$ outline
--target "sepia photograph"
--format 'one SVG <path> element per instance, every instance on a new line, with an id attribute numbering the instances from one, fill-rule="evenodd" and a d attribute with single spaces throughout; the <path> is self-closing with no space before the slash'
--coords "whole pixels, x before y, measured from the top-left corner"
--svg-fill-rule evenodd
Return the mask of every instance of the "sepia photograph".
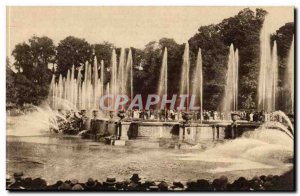
<path id="1" fill-rule="evenodd" d="M 163 192 L 225 192 L 234 191 L 257 192 L 291 192 L 296 190 L 295 157 L 295 83 L 295 6 L 92 6 L 6 6 L 6 137 L 6 190 L 10 192 L 23 191 L 36 191 Z"/>

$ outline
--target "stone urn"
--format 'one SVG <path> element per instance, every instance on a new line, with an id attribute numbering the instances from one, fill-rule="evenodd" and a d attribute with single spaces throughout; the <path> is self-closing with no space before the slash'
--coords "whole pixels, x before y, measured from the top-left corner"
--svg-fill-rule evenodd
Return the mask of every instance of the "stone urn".
<path id="1" fill-rule="evenodd" d="M 231 118 L 233 122 L 234 122 L 240 119 L 240 117 L 238 113 L 231 113 Z"/>
<path id="2" fill-rule="evenodd" d="M 124 110 L 120 110 L 120 112 L 119 110 L 117 115 L 120 119 L 121 122 L 125 117 L 125 111 Z"/>
<path id="3" fill-rule="evenodd" d="M 184 123 L 189 123 L 191 120 L 193 116 L 193 114 L 189 112 L 183 112 L 182 115 L 182 117 L 184 121 Z"/>

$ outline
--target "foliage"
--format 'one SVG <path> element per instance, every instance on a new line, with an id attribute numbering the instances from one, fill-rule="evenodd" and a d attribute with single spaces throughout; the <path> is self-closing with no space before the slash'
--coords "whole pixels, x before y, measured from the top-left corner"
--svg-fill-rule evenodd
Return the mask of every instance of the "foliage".
<path id="1" fill-rule="evenodd" d="M 239 109 L 255 109 L 257 101 L 257 93 L 260 51 L 259 52 L 260 44 L 260 31 L 267 12 L 262 9 L 251 10 L 247 8 L 240 11 L 237 15 L 225 19 L 218 24 L 213 24 L 199 27 L 197 33 L 188 40 L 190 47 L 191 76 L 195 67 L 197 54 L 200 47 L 202 52 L 204 84 L 203 88 L 204 94 L 204 109 L 209 110 L 217 110 L 223 98 L 226 80 L 227 66 L 229 47 L 231 43 L 235 48 L 239 50 Z M 57 68 L 55 74 L 66 76 L 67 72 L 73 65 L 77 68 L 84 65 L 87 61 L 92 63 L 95 55 L 99 63 L 103 59 L 105 67 L 105 84 L 110 78 L 107 69 L 110 65 L 112 51 L 114 48 L 119 55 L 121 50 L 111 43 L 107 42 L 98 43 L 91 45 L 84 39 L 69 36 L 59 42 L 57 47 L 54 46 L 52 40 L 46 37 L 39 37 L 33 36 L 28 43 L 18 43 L 12 53 L 15 59 L 14 66 L 18 73 L 7 71 L 7 76 L 8 100 L 15 100 L 19 104 L 31 102 L 35 104 L 46 98 L 51 75 L 51 71 L 48 69 L 49 63 L 57 63 Z M 142 49 L 130 48 L 133 54 L 134 74 L 134 93 L 145 95 L 156 93 L 157 89 L 162 62 L 164 48 L 168 48 L 168 94 L 177 94 L 180 89 L 182 57 L 185 45 L 176 43 L 175 39 L 163 38 L 158 41 L 151 41 Z M 287 60 L 287 56 L 294 31 L 294 23 L 287 23 L 272 36 L 272 40 L 277 40 L 280 69 L 279 84 L 282 79 Z M 142 66 L 143 70 L 137 69 L 137 66 Z M 127 57 L 129 48 L 125 49 Z M 18 95 L 25 95 L 21 99 Z M 12 92 L 10 89 L 16 89 Z"/>
<path id="2" fill-rule="evenodd" d="M 77 68 L 84 65 L 87 61 L 92 61 L 92 55 L 93 53 L 91 45 L 84 39 L 77 38 L 72 36 L 69 36 L 62 40 L 61 40 L 56 49 L 57 51 L 56 58 L 57 68 L 57 72 L 65 76 L 67 75 L 67 71 L 72 68 L 73 65 Z"/>
<path id="3" fill-rule="evenodd" d="M 18 73 L 14 73 L 11 68 L 7 64 L 7 89 L 9 89 L 7 92 L 7 101 L 12 103 L 16 103 L 19 105 L 26 103 L 40 104 L 39 103 L 47 98 L 49 89 L 49 85 L 51 76 L 51 72 L 48 68 L 49 64 L 54 62 L 55 52 L 55 47 L 52 40 L 47 37 L 40 37 L 34 36 L 29 39 L 29 44 L 23 43 L 17 44 L 15 48 L 12 53 L 15 59 L 14 66 Z"/>
<path id="4" fill-rule="evenodd" d="M 279 28 L 271 37 L 272 42 L 276 39 L 278 51 L 277 49 L 278 55 L 279 70 L 279 75 L 278 80 L 279 78 L 278 85 L 279 89 L 278 90 L 278 101 L 277 108 L 281 110 L 286 111 L 287 104 L 288 104 L 285 99 L 287 98 L 286 95 L 286 90 L 288 89 L 284 89 L 284 79 L 286 71 L 286 67 L 288 62 L 288 58 L 289 52 L 294 35 L 295 31 L 294 32 L 295 27 L 293 22 L 290 22 Z"/>
<path id="5" fill-rule="evenodd" d="M 243 109 L 256 108 L 257 84 L 260 53 L 259 50 L 259 37 L 264 17 L 267 12 L 261 9 L 256 9 L 256 15 L 251 9 L 247 8 L 239 12 L 236 16 L 225 19 L 220 24 L 199 27 L 198 33 L 193 36 L 189 41 L 194 58 L 196 56 L 198 48 L 202 49 L 204 75 L 204 105 L 205 109 L 216 109 L 223 98 L 226 78 L 227 66 L 227 58 L 230 44 L 233 44 L 235 48 L 239 50 L 239 95 L 238 100 L 240 104 L 238 108 Z"/>

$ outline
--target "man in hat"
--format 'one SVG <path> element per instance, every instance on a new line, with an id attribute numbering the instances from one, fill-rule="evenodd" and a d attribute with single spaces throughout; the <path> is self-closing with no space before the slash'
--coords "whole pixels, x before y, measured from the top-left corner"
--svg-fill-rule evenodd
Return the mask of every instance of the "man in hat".
<path id="1" fill-rule="evenodd" d="M 172 183 L 174 184 L 170 187 L 172 189 L 170 190 L 179 191 L 183 191 L 184 189 L 184 185 L 178 180 L 176 180 Z"/>
<path id="2" fill-rule="evenodd" d="M 33 180 L 32 183 L 32 189 L 35 190 L 45 190 L 47 186 L 47 184 L 45 180 L 40 178 L 37 178 Z"/>
<path id="3" fill-rule="evenodd" d="M 195 181 L 189 180 L 188 180 L 186 184 L 187 186 L 186 190 L 189 191 L 193 191 L 197 190 L 197 183 Z"/>
<path id="4" fill-rule="evenodd" d="M 130 181 L 134 183 L 139 184 L 141 179 L 138 174 L 134 173 L 130 179 Z"/>
<path id="5" fill-rule="evenodd" d="M 103 190 L 106 191 L 115 191 L 116 189 L 115 184 L 116 186 L 116 178 L 114 177 L 107 177 L 107 178 L 105 182 L 103 182 Z"/>
<path id="6" fill-rule="evenodd" d="M 250 186 L 250 190 L 253 191 L 259 191 L 264 190 L 262 186 L 261 180 L 260 180 L 258 176 L 254 176 L 249 182 Z"/>
<path id="7" fill-rule="evenodd" d="M 22 180 L 23 174 L 23 172 L 17 172 L 13 174 L 15 181 L 15 182 L 11 184 L 8 188 L 8 189 L 15 190 L 21 190 L 25 189 L 23 183 L 23 178 Z"/>
<path id="8" fill-rule="evenodd" d="M 93 178 L 89 178 L 88 180 L 84 185 L 84 189 L 87 190 L 96 190 L 97 183 L 95 182 Z"/>
<path id="9" fill-rule="evenodd" d="M 241 177 L 239 178 L 233 182 L 231 188 L 234 190 L 245 190 L 243 191 L 247 190 L 250 190 L 249 182 L 243 177 Z"/>
<path id="10" fill-rule="evenodd" d="M 80 128 L 81 132 L 83 130 L 88 130 L 90 129 L 90 125 L 89 121 L 90 121 L 89 117 L 87 115 L 87 110 L 85 109 L 81 109 L 80 113 L 81 115 L 81 124 L 80 122 L 81 126 Z"/>
<path id="11" fill-rule="evenodd" d="M 120 191 L 124 191 L 125 190 L 124 187 L 124 182 L 122 181 L 120 182 L 116 182 L 115 189 L 116 187 L 116 190 Z"/>
<path id="12" fill-rule="evenodd" d="M 94 135 L 96 135 L 98 133 L 97 124 L 98 114 L 98 110 L 93 110 L 92 113 L 92 117 L 91 121 L 90 125 L 91 123 L 90 129 L 90 133 Z"/>
<path id="13" fill-rule="evenodd" d="M 212 185 L 212 186 L 214 189 L 215 190 L 219 191 L 223 191 L 227 190 L 227 184 L 226 180 L 220 178 L 218 179 L 213 180 Z"/>
<path id="14" fill-rule="evenodd" d="M 165 181 L 161 181 L 158 186 L 160 191 L 168 191 L 168 185 Z"/>
<path id="15" fill-rule="evenodd" d="M 23 180 L 23 185 L 26 190 L 31 190 L 32 188 L 32 182 L 33 182 L 32 178 L 28 177 Z"/>
<path id="16" fill-rule="evenodd" d="M 198 179 L 197 182 L 197 190 L 206 191 L 210 191 L 211 189 L 209 181 L 204 179 Z"/>

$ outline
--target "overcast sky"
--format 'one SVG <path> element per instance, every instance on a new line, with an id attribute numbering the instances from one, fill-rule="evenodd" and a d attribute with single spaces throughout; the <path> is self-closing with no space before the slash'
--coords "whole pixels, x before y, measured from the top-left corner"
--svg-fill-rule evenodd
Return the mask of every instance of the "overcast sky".
<path id="1" fill-rule="evenodd" d="M 199 27 L 205 25 L 218 23 L 224 19 L 235 15 L 245 7 L 7 7 L 7 51 L 9 57 L 16 43 L 27 41 L 33 34 L 40 36 L 49 36 L 56 44 L 61 40 L 70 35 L 85 39 L 92 44 L 108 41 L 119 47 L 135 47 L 142 48 L 150 41 L 158 40 L 163 37 L 174 38 L 176 42 L 183 43 L 196 33 Z M 294 7 L 267 7 L 263 8 L 268 11 L 271 23 L 270 25 L 271 31 L 274 31 L 286 23 L 294 21 Z"/>

